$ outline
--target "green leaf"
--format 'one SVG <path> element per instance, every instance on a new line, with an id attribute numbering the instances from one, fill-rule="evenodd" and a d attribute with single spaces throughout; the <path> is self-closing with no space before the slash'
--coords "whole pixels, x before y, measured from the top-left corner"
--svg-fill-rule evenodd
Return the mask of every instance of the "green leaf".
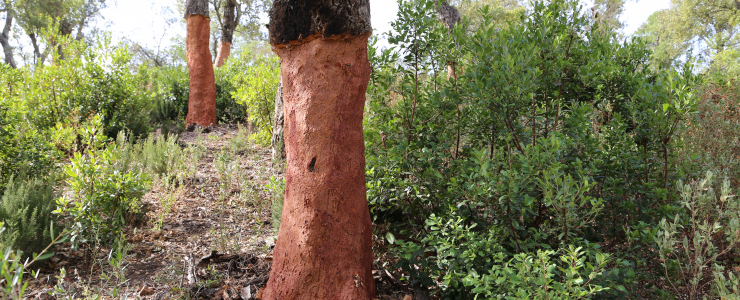
<path id="1" fill-rule="evenodd" d="M 395 240 L 395 236 L 390 232 L 389 231 L 386 235 L 386 238 L 390 244 L 394 244 L 396 239 Z"/>

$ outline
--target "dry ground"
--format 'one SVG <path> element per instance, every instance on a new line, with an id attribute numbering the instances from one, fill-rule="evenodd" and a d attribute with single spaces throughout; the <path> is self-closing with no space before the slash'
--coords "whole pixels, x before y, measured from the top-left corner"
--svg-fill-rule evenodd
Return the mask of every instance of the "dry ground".
<path id="1" fill-rule="evenodd" d="M 248 142 L 240 151 L 232 151 L 231 156 L 225 154 L 230 146 L 233 150 L 235 138 L 245 138 L 245 132 L 232 125 L 220 125 L 207 133 L 183 132 L 178 140 L 183 148 L 200 142 L 207 149 L 205 155 L 197 163 L 197 172 L 182 185 L 173 187 L 154 184 L 152 190 L 144 196 L 145 218 L 126 230 L 127 249 L 118 268 L 109 263 L 108 256 L 116 257 L 116 250 L 102 249 L 97 253 L 95 263 L 90 268 L 89 251 L 72 251 L 67 243 L 56 248 L 56 255 L 38 267 L 41 275 L 31 281 L 26 295 L 27 299 L 66 299 L 63 294 L 73 298 L 87 298 L 96 294 L 105 299 L 257 299 L 268 278 L 271 264 L 271 252 L 276 236 L 271 219 L 272 190 L 268 186 L 272 178 L 282 178 L 284 168 L 278 163 L 274 165 L 270 151 Z M 415 293 L 385 271 L 375 270 L 378 299 L 430 299 L 423 293 Z M 66 272 L 66 276 L 60 277 L 62 267 Z"/>

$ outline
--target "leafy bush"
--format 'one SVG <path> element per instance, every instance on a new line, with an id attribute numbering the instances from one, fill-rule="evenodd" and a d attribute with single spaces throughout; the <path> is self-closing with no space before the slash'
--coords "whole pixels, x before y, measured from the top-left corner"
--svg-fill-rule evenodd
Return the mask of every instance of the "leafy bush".
<path id="1" fill-rule="evenodd" d="M 682 132 L 680 137 L 685 147 L 679 155 L 680 163 L 688 168 L 689 178 L 696 178 L 704 176 L 703 172 L 707 170 L 716 170 L 719 176 L 726 176 L 730 179 L 732 186 L 740 185 L 740 90 L 737 77 L 727 77 L 720 81 L 709 82 L 699 89 L 701 97 L 698 105 L 697 114 L 693 115 L 686 131 Z"/>
<path id="2" fill-rule="evenodd" d="M 5 190 L 5 185 L 12 177 L 24 174 L 32 177 L 48 174 L 50 169 L 54 169 L 54 162 L 60 155 L 53 143 L 48 140 L 46 135 L 31 127 L 27 126 L 23 119 L 22 114 L 17 107 L 18 103 L 14 102 L 14 98 L 5 96 L 0 98 L 0 193 Z M 11 68 L 4 64 L 0 68 L 0 82 L 8 82 L 8 86 L 0 84 L 0 94 L 6 93 L 13 93 L 14 84 L 20 83 L 22 72 Z"/>
<path id="3" fill-rule="evenodd" d="M 104 125 L 103 130 L 108 137 L 114 138 L 120 130 L 128 130 L 137 135 L 147 134 L 148 128 L 147 108 L 149 101 L 143 87 L 145 83 L 129 69 L 131 56 L 124 47 L 114 47 L 108 38 L 104 38 L 91 47 L 82 42 L 70 41 L 65 48 L 65 60 L 58 59 L 56 64 L 40 67 L 33 71 L 28 68 L 20 69 L 19 81 L 11 82 L 6 89 L 14 91 L 9 95 L 17 104 L 17 108 L 34 128 L 41 131 L 52 128 L 58 124 L 66 124 L 72 121 L 83 120 L 93 115 L 100 115 Z"/>
<path id="4" fill-rule="evenodd" d="M 251 125 L 256 127 L 256 131 L 251 137 L 259 144 L 264 146 L 269 145 L 272 131 L 272 120 L 274 112 L 274 101 L 279 81 L 280 68 L 279 61 L 275 58 L 257 58 L 253 63 L 249 64 L 244 61 L 238 62 L 246 67 L 239 72 L 235 72 L 231 80 L 233 85 L 238 87 L 233 94 L 237 103 L 245 106 L 247 110 L 248 119 Z M 240 59 L 246 59 L 247 55 L 243 55 Z"/>
<path id="5" fill-rule="evenodd" d="M 513 259 L 500 266 L 496 266 L 486 275 L 471 274 L 465 278 L 466 284 L 477 287 L 471 291 L 481 297 L 475 299 L 503 299 L 514 300 L 537 299 L 589 299 L 609 289 L 593 283 L 594 279 L 600 276 L 608 263 L 609 255 L 597 253 L 594 264 L 588 263 L 583 249 L 571 247 L 562 250 L 566 252 L 559 257 L 560 263 L 553 262 L 552 257 L 556 254 L 553 250 L 539 251 L 535 254 L 524 253 L 515 255 Z"/>
<path id="6" fill-rule="evenodd" d="M 65 167 L 65 174 L 70 177 L 67 181 L 72 193 L 57 199 L 57 208 L 54 212 L 62 217 L 70 231 L 73 248 L 77 248 L 84 244 L 97 246 L 111 243 L 115 237 L 119 236 L 126 223 L 127 214 L 138 212 L 141 206 L 141 199 L 150 180 L 146 174 L 131 170 L 127 172 L 119 172 L 116 165 L 120 163 L 120 155 L 114 144 L 103 150 L 95 150 L 90 152 L 85 156 L 75 152 L 70 165 Z"/>
<path id="7" fill-rule="evenodd" d="M 4 245 L 23 252 L 25 257 L 30 257 L 32 253 L 40 253 L 53 239 L 50 232 L 50 227 L 54 222 L 54 217 L 51 213 L 56 207 L 54 199 L 53 180 L 34 178 L 32 179 L 10 179 L 0 202 L 0 220 L 4 225 L 5 230 L 0 235 L 0 243 Z"/>
<path id="8" fill-rule="evenodd" d="M 582 13 L 576 0 L 535 1 L 519 23 L 497 24 L 488 10 L 482 10 L 483 23 L 472 33 L 459 25 L 451 33 L 439 23 L 433 1 L 400 1 L 398 18 L 388 40 L 397 51 L 369 48 L 370 58 L 373 67 L 365 125 L 368 197 L 374 221 L 394 232 L 422 242 L 395 248 L 413 283 L 432 287 L 444 297 L 459 299 L 470 297 L 472 287 L 462 283 L 466 273 L 488 274 L 500 256 L 500 266 L 523 253 L 522 260 L 543 258 L 549 250 L 558 255 L 556 261 L 568 256 L 568 249 L 587 249 L 586 257 L 594 258 L 606 251 L 593 248 L 599 244 L 618 244 L 625 240 L 625 230 L 641 224 L 655 224 L 681 210 L 668 188 L 684 173 L 674 165 L 680 140 L 676 138 L 697 106 L 693 88 L 699 79 L 688 67 L 681 70 L 656 70 L 649 68 L 650 50 L 639 38 L 622 43 L 614 32 L 600 28 L 590 15 Z M 637 266 L 645 266 L 650 252 L 620 252 L 612 248 L 613 263 L 598 284 L 608 296 L 617 296 L 633 287 L 634 272 L 654 272 Z M 458 220 L 455 229 L 444 234 L 433 228 L 447 223 L 434 220 Z M 554 273 L 560 283 L 569 276 L 563 271 Z M 440 248 L 441 240 L 456 241 L 448 248 Z M 445 76 L 449 64 L 460 72 Z M 489 246 L 498 250 L 478 250 Z M 418 255 L 432 251 L 438 255 Z"/>
<path id="9" fill-rule="evenodd" d="M 718 258 L 724 255 L 729 255 L 740 243 L 740 201 L 731 191 L 729 181 L 725 179 L 718 199 L 711 184 L 714 179 L 713 172 L 707 172 L 704 179 L 685 184 L 681 181 L 676 184 L 681 196 L 681 203 L 685 210 L 686 214 L 677 214 L 672 221 L 664 219 L 659 223 L 659 230 L 653 239 L 658 246 L 660 258 L 664 268 L 666 280 L 679 299 L 698 299 L 703 288 L 714 281 L 704 279 L 707 267 L 712 266 L 717 270 Z"/>

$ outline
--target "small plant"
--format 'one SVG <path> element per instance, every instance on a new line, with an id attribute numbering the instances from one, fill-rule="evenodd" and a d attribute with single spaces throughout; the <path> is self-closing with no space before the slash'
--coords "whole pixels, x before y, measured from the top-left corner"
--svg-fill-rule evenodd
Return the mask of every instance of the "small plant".
<path id="1" fill-rule="evenodd" d="M 185 168 L 184 156 L 182 154 L 182 150 L 178 144 L 176 135 L 170 135 L 159 138 L 149 137 L 141 145 L 140 153 L 142 160 L 143 167 L 150 176 L 155 179 L 168 180 L 172 177 L 174 177 Z"/>
<path id="2" fill-rule="evenodd" d="M 171 209 L 183 191 L 183 187 L 174 188 L 169 185 L 165 185 L 164 194 L 163 196 L 159 198 L 160 203 L 161 207 L 159 214 L 158 219 L 155 225 L 155 230 L 161 230 L 166 215 L 170 213 Z"/>
<path id="3" fill-rule="evenodd" d="M 501 266 L 495 266 L 488 275 L 480 276 L 474 273 L 466 278 L 467 284 L 476 285 L 472 292 L 478 295 L 477 299 L 506 299 L 510 300 L 539 299 L 587 299 L 609 289 L 593 283 L 594 279 L 602 275 L 609 261 L 609 255 L 597 253 L 594 264 L 587 263 L 585 252 L 582 248 L 569 246 L 560 257 L 560 264 L 551 260 L 557 252 L 551 250 L 539 251 L 535 254 L 524 253 L 515 255 L 513 259 Z"/>
<path id="4" fill-rule="evenodd" d="M 272 176 L 267 186 L 272 198 L 270 210 L 271 214 L 273 229 L 276 234 L 279 230 L 280 226 L 283 207 L 285 184 L 285 179 L 273 176 Z"/>
<path id="5" fill-rule="evenodd" d="M 22 252 L 14 250 L 12 248 L 0 243 L 0 298 L 5 299 L 22 299 L 28 284 L 23 279 L 24 275 L 28 268 L 36 262 L 47 259 L 53 255 L 49 250 L 54 244 L 60 243 L 65 241 L 66 232 L 62 231 L 49 243 L 45 249 L 41 250 L 38 254 L 34 253 L 31 257 L 25 259 L 25 263 L 22 263 Z M 30 275 L 34 278 L 38 276 L 38 272 L 31 270 Z M 2 222 L 0 223 L 0 235 L 5 229 Z M 48 229 L 53 233 L 53 225 Z"/>
<path id="6" fill-rule="evenodd" d="M 728 254 L 740 243 L 740 201 L 731 192 L 729 181 L 725 179 L 721 189 L 720 197 L 716 198 L 712 183 L 715 174 L 708 171 L 704 179 L 686 184 L 679 179 L 677 186 L 681 197 L 680 202 L 685 210 L 685 214 L 677 214 L 672 221 L 664 218 L 659 224 L 659 230 L 654 237 L 667 281 L 679 299 L 698 299 L 704 287 L 713 282 L 704 277 L 706 269 L 713 265 L 715 270 L 719 269 L 717 260 L 720 256 Z"/>
<path id="7" fill-rule="evenodd" d="M 76 153 L 71 160 L 71 164 L 65 167 L 65 173 L 69 176 L 68 183 L 71 191 L 70 195 L 56 199 L 58 208 L 54 212 L 62 217 L 70 229 L 73 248 L 77 249 L 80 245 L 92 243 L 96 247 L 101 244 L 108 245 L 119 235 L 126 224 L 126 215 L 130 213 L 137 213 L 141 206 L 140 201 L 150 181 L 146 174 L 133 171 L 123 172 L 118 172 L 115 165 L 119 163 L 120 154 L 115 145 L 104 150 L 94 151 L 85 156 Z"/>
<path id="8" fill-rule="evenodd" d="M 54 221 L 54 216 L 50 213 L 56 208 L 54 198 L 53 183 L 51 179 L 40 179 L 36 178 L 26 180 L 11 179 L 7 186 L 0 202 L 0 221 L 4 223 L 4 230 L 0 235 L 0 243 L 12 248 L 23 252 L 25 257 L 29 257 L 31 253 L 38 253 L 54 239 L 49 230 Z"/>

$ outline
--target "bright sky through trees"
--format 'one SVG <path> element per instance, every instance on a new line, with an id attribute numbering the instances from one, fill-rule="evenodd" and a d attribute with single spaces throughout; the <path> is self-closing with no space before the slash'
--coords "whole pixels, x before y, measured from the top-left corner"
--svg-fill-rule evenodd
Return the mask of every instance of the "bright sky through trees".
<path id="1" fill-rule="evenodd" d="M 174 0 L 124 0 L 112 5 L 104 10 L 103 15 L 106 19 L 101 22 L 107 25 L 107 29 L 113 32 L 114 41 L 126 38 L 151 47 L 155 47 L 162 38 L 162 46 L 169 45 L 171 38 L 178 35 L 185 36 L 184 23 L 179 22 L 181 16 L 175 11 Z M 669 7 L 670 0 L 641 0 L 637 2 L 631 0 L 626 3 L 623 20 L 626 24 L 625 33 L 630 35 L 655 11 Z M 397 12 L 397 5 L 396 0 L 370 0 L 372 13 L 372 23 L 376 34 L 390 30 L 390 24 Z M 168 26 L 166 21 L 167 18 L 179 21 Z M 594 1 L 584 1 L 584 6 L 588 7 Z M 267 22 L 266 15 L 263 19 Z"/>

